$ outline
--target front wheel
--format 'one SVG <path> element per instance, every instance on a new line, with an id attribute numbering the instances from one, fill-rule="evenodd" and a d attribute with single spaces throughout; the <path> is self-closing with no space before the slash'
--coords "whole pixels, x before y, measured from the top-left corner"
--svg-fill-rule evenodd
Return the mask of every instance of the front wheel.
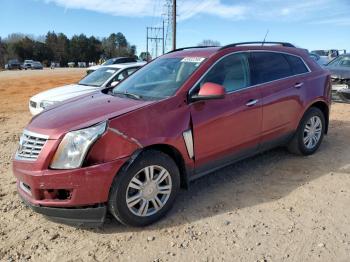
<path id="1" fill-rule="evenodd" d="M 141 153 L 134 163 L 125 170 L 119 172 L 113 182 L 110 192 L 109 200 L 108 204 L 110 213 L 119 221 L 124 224 L 132 226 L 145 226 L 155 222 L 161 218 L 169 211 L 172 206 L 180 186 L 180 177 L 178 167 L 172 158 L 162 152 L 153 150 L 149 150 Z"/>
<path id="2" fill-rule="evenodd" d="M 319 108 L 312 107 L 305 113 L 293 138 L 288 147 L 289 151 L 293 153 L 304 155 L 310 155 L 316 152 L 320 146 L 322 142 L 324 136 L 325 130 L 325 118 L 323 113 Z"/>

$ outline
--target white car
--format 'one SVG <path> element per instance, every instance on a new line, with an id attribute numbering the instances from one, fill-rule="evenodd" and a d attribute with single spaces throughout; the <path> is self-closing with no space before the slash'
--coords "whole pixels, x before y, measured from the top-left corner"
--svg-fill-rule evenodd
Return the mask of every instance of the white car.
<path id="1" fill-rule="evenodd" d="M 29 105 L 29 109 L 32 115 L 35 115 L 41 112 L 46 108 L 63 101 L 109 87 L 115 87 L 118 83 L 141 67 L 147 63 L 145 62 L 138 62 L 136 63 L 129 63 L 112 65 L 108 66 L 104 66 L 86 76 L 76 84 L 73 84 L 55 88 L 42 92 L 30 98 Z"/>

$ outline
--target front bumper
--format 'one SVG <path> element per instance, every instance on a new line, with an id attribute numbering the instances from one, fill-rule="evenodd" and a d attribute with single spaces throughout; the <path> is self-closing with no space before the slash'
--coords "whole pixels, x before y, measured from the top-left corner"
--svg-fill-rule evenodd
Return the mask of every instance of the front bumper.
<path id="1" fill-rule="evenodd" d="M 44 170 L 32 171 L 27 161 L 13 160 L 13 172 L 17 180 L 17 190 L 22 199 L 35 211 L 62 222 L 81 223 L 103 223 L 106 212 L 106 204 L 108 200 L 110 187 L 115 176 L 119 170 L 128 158 L 123 158 L 117 160 L 92 166 L 79 168 L 70 170 Z"/>
<path id="2" fill-rule="evenodd" d="M 350 89 L 342 89 L 344 90 L 340 90 L 337 92 L 339 97 L 343 102 L 350 103 Z"/>
<path id="3" fill-rule="evenodd" d="M 345 102 L 349 103 L 350 101 L 350 90 L 349 88 L 345 88 L 345 89 L 336 90 L 332 90 L 332 100 L 338 102 Z"/>
<path id="4" fill-rule="evenodd" d="M 332 79 L 332 100 L 339 102 L 349 102 L 349 96 L 348 96 L 350 89 L 350 79 Z"/>
<path id="5" fill-rule="evenodd" d="M 79 208 L 60 208 L 48 207 L 37 205 L 32 204 L 27 200 L 20 194 L 19 194 L 23 202 L 34 211 L 43 215 L 47 217 L 52 221 L 70 225 L 79 226 L 97 227 L 103 225 L 106 216 L 107 210 L 106 205 L 100 205 L 95 207 Z"/>

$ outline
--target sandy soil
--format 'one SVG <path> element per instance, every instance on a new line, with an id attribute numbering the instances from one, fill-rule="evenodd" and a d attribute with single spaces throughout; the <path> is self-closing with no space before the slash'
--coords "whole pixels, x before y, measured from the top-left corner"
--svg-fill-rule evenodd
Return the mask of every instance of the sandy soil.
<path id="1" fill-rule="evenodd" d="M 350 105 L 342 104 L 334 104 L 332 109 L 330 131 L 318 153 L 309 157 L 300 157 L 292 155 L 281 149 L 274 150 L 221 170 L 194 182 L 189 191 L 181 191 L 174 208 L 164 220 L 147 228 L 138 229 L 122 226 L 110 218 L 102 229 L 82 229 L 54 223 L 39 215 L 22 205 L 16 193 L 15 180 L 11 172 L 11 157 L 15 150 L 18 138 L 23 128 L 30 119 L 27 104 L 30 96 L 42 90 L 76 81 L 85 74 L 83 70 L 61 70 L 33 72 L 0 72 L 0 147 L 0 260 L 9 261 L 25 260 L 40 261 L 234 261 L 350 261 L 350 148 L 348 144 L 350 140 Z"/>

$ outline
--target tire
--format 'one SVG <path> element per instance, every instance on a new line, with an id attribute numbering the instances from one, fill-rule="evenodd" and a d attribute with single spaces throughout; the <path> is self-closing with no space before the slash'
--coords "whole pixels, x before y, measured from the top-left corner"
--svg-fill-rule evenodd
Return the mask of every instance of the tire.
<path id="1" fill-rule="evenodd" d="M 108 204 L 109 211 L 117 220 L 123 224 L 137 227 L 149 225 L 161 219 L 172 207 L 180 187 L 180 176 L 178 167 L 172 158 L 166 154 L 155 150 L 148 150 L 141 153 L 131 165 L 126 168 L 122 168 L 120 172 L 115 177 L 110 190 Z M 154 175 L 149 175 L 147 181 L 147 173 Z M 155 181 L 160 180 L 159 184 Z"/>
<path id="2" fill-rule="evenodd" d="M 311 107 L 311 108 L 307 110 L 300 122 L 297 130 L 293 138 L 288 146 L 288 150 L 292 153 L 305 156 L 314 154 L 317 151 L 321 144 L 324 136 L 325 130 L 325 123 L 326 123 L 324 114 L 321 110 L 315 107 Z M 311 133 L 307 130 L 312 130 L 311 135 L 309 136 L 307 135 Z M 307 137 L 313 137 L 308 140 Z"/>

